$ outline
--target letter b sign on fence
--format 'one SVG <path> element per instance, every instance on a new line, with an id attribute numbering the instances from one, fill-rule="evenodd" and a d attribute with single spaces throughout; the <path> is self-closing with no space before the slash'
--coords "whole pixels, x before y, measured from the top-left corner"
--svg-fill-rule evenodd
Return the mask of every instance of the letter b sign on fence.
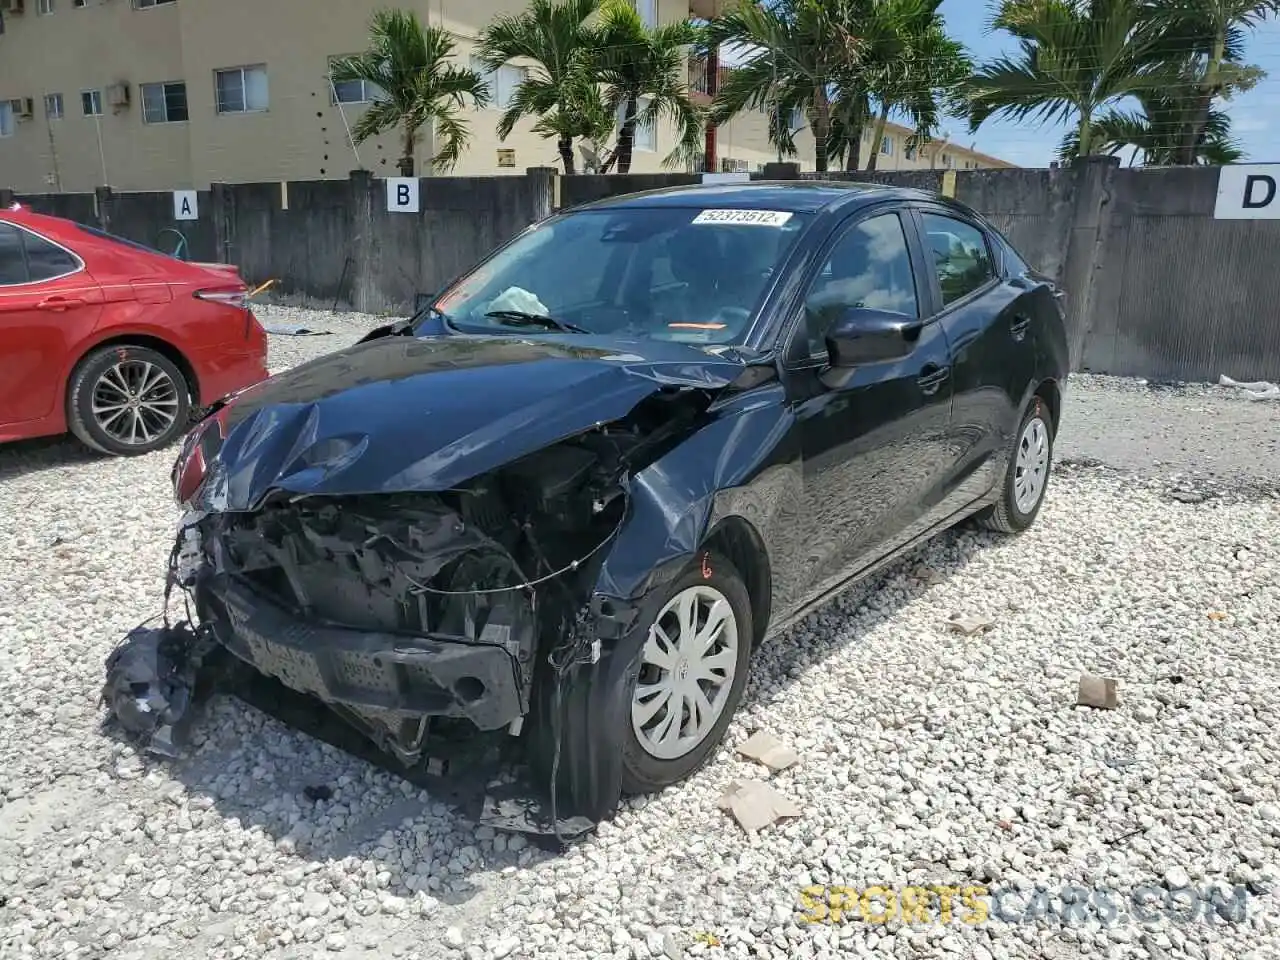
<path id="1" fill-rule="evenodd" d="M 1217 195 L 1214 214 L 1214 219 L 1280 219 L 1280 164 L 1258 164 L 1225 166 L 1220 169 Z"/>
<path id="2" fill-rule="evenodd" d="M 390 178 L 386 179 L 387 199 L 387 211 L 393 213 L 420 213 L 420 197 L 419 190 L 420 184 L 417 178 L 402 178 Z"/>

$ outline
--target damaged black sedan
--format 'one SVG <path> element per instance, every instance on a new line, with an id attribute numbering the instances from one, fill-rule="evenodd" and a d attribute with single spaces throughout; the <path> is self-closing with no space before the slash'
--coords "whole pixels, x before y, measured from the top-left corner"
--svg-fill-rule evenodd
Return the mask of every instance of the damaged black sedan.
<path id="1" fill-rule="evenodd" d="M 404 323 L 376 330 L 359 344 L 251 387 L 210 413 L 188 438 L 173 474 L 177 498 L 186 510 L 174 556 L 173 582 L 188 594 L 201 632 L 261 673 L 323 701 L 404 765 L 421 764 L 437 738 L 481 731 L 516 737 L 541 783 L 552 784 L 562 809 L 595 820 L 611 815 L 622 793 L 652 791 L 690 775 L 719 743 L 744 693 L 753 648 L 838 591 L 939 531 L 973 515 L 994 529 L 1016 533 L 1034 522 L 1046 489 L 1068 360 L 1061 291 L 1027 266 L 997 230 L 964 206 L 923 193 L 866 184 L 764 183 L 676 189 L 622 197 L 567 212 L 530 227 Z"/>

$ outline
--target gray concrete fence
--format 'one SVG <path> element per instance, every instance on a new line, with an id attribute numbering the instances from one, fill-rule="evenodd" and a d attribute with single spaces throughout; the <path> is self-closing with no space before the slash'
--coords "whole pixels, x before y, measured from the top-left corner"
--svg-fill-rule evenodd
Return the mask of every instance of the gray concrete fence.
<path id="1" fill-rule="evenodd" d="M 831 174 L 830 178 L 880 181 L 950 194 L 992 220 L 1035 267 L 1064 283 L 1069 295 L 1073 362 L 1077 369 L 1162 380 L 1215 380 L 1221 372 L 1241 380 L 1280 379 L 1280 270 L 1274 266 L 1274 251 L 1280 248 L 1280 220 L 1214 220 L 1218 168 L 1123 169 L 1114 158 L 1092 158 L 1066 168 Z M 405 314 L 418 294 L 433 293 L 524 227 L 560 209 L 623 193 L 699 181 L 698 175 L 558 176 L 553 168 L 532 168 L 523 176 L 422 178 L 416 213 L 388 212 L 387 186 L 361 170 L 344 181 L 216 185 L 197 194 L 197 220 L 176 221 L 173 193 L 112 193 L 17 196 L 20 203 L 171 251 L 181 231 L 188 259 L 236 263 L 251 285 L 275 278 L 274 293 L 292 303 Z M 752 179 L 786 179 L 800 176 L 792 164 L 773 164 Z M 15 198 L 0 188 L 0 205 Z"/>

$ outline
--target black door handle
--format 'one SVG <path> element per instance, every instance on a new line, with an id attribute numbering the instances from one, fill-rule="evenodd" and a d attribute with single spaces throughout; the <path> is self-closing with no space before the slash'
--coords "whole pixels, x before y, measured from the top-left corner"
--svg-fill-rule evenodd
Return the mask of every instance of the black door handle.
<path id="1" fill-rule="evenodd" d="M 1029 328 L 1031 322 L 1029 317 L 1022 315 L 1015 315 L 1012 319 L 1010 325 L 1010 330 L 1015 340 L 1022 340 Z"/>
<path id="2" fill-rule="evenodd" d="M 948 378 L 950 373 L 950 367 L 940 367 L 931 364 L 925 367 L 916 382 L 925 395 L 934 395 Z"/>

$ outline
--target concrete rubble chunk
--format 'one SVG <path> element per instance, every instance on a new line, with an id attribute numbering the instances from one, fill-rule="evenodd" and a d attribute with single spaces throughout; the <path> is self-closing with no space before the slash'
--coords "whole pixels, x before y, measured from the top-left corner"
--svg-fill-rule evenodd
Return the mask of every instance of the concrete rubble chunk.
<path id="1" fill-rule="evenodd" d="M 743 829 L 750 833 L 754 833 L 784 817 L 800 817 L 802 812 L 798 805 L 781 794 L 765 781 L 748 780 L 731 782 L 717 804 L 732 815 Z"/>
<path id="2" fill-rule="evenodd" d="M 1088 674 L 1082 674 L 1079 681 L 1078 692 L 1078 705 L 1101 709 L 1114 710 L 1118 707 L 1117 680 L 1110 678 L 1103 678 Z"/>
<path id="3" fill-rule="evenodd" d="M 737 748 L 739 754 L 763 764 L 773 772 L 779 772 L 789 768 L 799 762 L 799 756 L 778 738 L 767 731 L 762 730 L 756 732 Z"/>
<path id="4" fill-rule="evenodd" d="M 945 623 L 952 630 L 966 635 L 970 635 L 987 630 L 994 626 L 994 621 L 988 617 L 979 615 L 963 615 L 953 614 Z"/>

